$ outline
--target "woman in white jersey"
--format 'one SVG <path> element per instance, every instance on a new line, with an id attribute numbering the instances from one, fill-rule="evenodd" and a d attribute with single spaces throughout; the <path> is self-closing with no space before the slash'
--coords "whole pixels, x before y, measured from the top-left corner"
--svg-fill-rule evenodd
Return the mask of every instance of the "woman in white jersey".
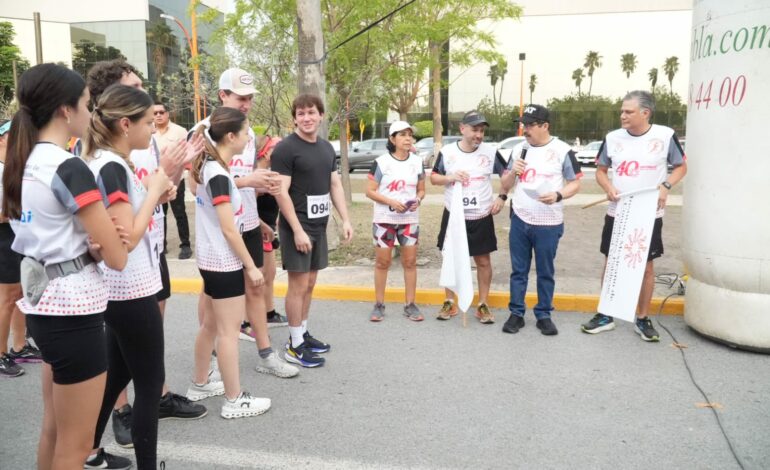
<path id="1" fill-rule="evenodd" d="M 410 153 L 413 143 L 414 128 L 405 121 L 397 121 L 390 125 L 387 147 L 388 153 L 382 155 L 375 160 L 370 170 L 366 196 L 374 201 L 373 234 L 376 258 L 375 269 L 375 291 L 376 303 L 370 315 L 370 321 L 378 322 L 383 320 L 385 287 L 396 239 L 401 247 L 400 256 L 404 272 L 405 294 L 404 314 L 409 320 L 422 321 L 424 317 L 414 302 L 416 289 L 416 258 L 419 233 L 419 224 L 418 209 L 425 194 L 425 176 L 421 158 L 415 154 Z"/>
<path id="2" fill-rule="evenodd" d="M 241 196 L 229 171 L 231 158 L 242 153 L 248 141 L 248 121 L 243 113 L 233 108 L 221 107 L 213 111 L 208 123 L 198 127 L 196 134 L 207 134 L 206 149 L 194 160 L 191 175 L 196 185 L 196 244 L 197 264 L 204 282 L 203 319 L 195 344 L 195 368 L 193 382 L 188 388 L 187 397 L 194 401 L 213 396 L 226 394 L 220 415 L 226 419 L 260 415 L 271 407 L 270 399 L 253 397 L 240 387 L 238 352 L 238 339 L 246 308 L 244 279 L 252 287 L 263 286 L 264 280 L 241 236 L 243 225 L 241 218 L 244 210 Z M 209 358 L 215 345 L 222 382 L 209 380 Z"/>
<path id="3" fill-rule="evenodd" d="M 162 229 L 153 219 L 155 207 L 165 199 L 175 197 L 175 189 L 162 168 L 144 178 L 147 189 L 136 175 L 133 163 L 129 156 L 133 150 L 146 148 L 154 130 L 153 101 L 147 93 L 135 88 L 117 84 L 107 88 L 97 101 L 84 142 L 84 156 L 95 177 L 107 210 L 128 233 L 129 262 L 122 271 L 104 268 L 109 291 L 109 300 L 105 314 L 107 340 L 108 376 L 95 436 L 95 447 L 97 449 L 116 398 L 132 379 L 135 393 L 131 434 L 139 469 L 156 469 L 158 404 L 164 379 L 164 344 L 162 320 L 155 295 L 162 287 L 159 265 L 162 235 Z"/>
<path id="4" fill-rule="evenodd" d="M 111 269 L 123 269 L 127 259 L 126 249 L 102 202 L 95 180 L 85 163 L 64 150 L 69 137 L 82 135 L 91 119 L 87 107 L 89 95 L 82 77 L 67 68 L 52 64 L 43 64 L 31 68 L 22 75 L 17 93 L 20 109 L 13 118 L 3 179 L 2 213 L 11 219 L 16 236 L 12 248 L 25 256 L 22 266 L 22 284 L 25 295 L 17 304 L 26 317 L 29 330 L 43 356 L 42 382 L 44 417 L 37 459 L 39 468 L 81 468 L 91 448 L 106 378 L 106 357 L 103 313 L 107 307 L 108 289 L 93 257 L 102 258 Z M 95 243 L 89 247 L 89 235 Z"/>

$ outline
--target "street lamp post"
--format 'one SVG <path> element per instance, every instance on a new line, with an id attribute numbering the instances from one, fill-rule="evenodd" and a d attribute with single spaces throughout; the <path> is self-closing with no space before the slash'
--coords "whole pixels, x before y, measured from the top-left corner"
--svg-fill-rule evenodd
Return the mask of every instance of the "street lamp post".
<path id="1" fill-rule="evenodd" d="M 193 61 L 194 87 L 195 120 L 200 123 L 201 119 L 201 111 L 199 89 L 199 65 L 197 59 L 198 54 L 197 47 L 197 41 L 192 41 L 188 32 L 182 23 L 174 16 L 166 14 L 160 14 L 161 18 L 174 21 L 182 30 L 188 43 L 191 53 L 191 57 Z"/>
<path id="2" fill-rule="evenodd" d="M 523 115 L 523 109 L 524 71 L 524 62 L 526 58 L 526 53 L 519 53 L 519 58 L 521 65 L 520 90 L 520 100 L 519 115 L 518 136 L 521 136 L 523 133 L 523 126 L 521 122 L 521 119 Z"/>

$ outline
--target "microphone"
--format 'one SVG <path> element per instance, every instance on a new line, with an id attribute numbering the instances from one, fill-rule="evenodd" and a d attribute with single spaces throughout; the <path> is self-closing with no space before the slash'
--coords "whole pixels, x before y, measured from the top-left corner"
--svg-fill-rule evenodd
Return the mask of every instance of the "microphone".
<path id="1" fill-rule="evenodd" d="M 523 160 L 525 160 L 527 152 L 530 147 L 529 143 L 525 141 L 523 144 L 521 153 L 520 158 Z M 519 172 L 517 172 L 517 178 L 516 178 L 518 181 L 518 177 L 522 174 Z"/>

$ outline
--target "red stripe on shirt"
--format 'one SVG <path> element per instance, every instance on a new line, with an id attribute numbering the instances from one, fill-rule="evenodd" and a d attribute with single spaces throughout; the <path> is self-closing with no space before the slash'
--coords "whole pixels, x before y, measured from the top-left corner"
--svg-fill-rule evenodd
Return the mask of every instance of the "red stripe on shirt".
<path id="1" fill-rule="evenodd" d="M 107 196 L 107 199 L 109 204 L 113 204 L 118 201 L 130 202 L 129 201 L 128 195 L 124 192 L 120 191 L 115 191 Z"/>
<path id="2" fill-rule="evenodd" d="M 79 208 L 82 208 L 88 205 L 101 200 L 101 195 L 99 190 L 95 189 L 83 193 L 79 195 L 74 198 L 76 203 Z"/>
<path id="3" fill-rule="evenodd" d="M 221 195 L 223 196 L 218 196 L 214 198 L 213 197 L 212 203 L 214 206 L 218 205 L 222 203 L 229 203 L 231 200 L 229 195 Z"/>

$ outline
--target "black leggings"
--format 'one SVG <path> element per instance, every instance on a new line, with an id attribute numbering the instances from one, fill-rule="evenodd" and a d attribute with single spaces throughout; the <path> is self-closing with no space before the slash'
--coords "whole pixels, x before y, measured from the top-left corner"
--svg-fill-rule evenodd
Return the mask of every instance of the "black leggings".
<path id="1" fill-rule="evenodd" d="M 106 387 L 95 435 L 94 448 L 100 447 L 100 441 L 118 396 L 133 378 L 135 395 L 132 414 L 133 422 L 131 432 L 134 445 L 138 469 L 156 469 L 158 417 L 160 399 L 165 376 L 163 323 L 155 295 L 143 298 L 126 301 L 109 301 L 104 316 L 106 327 L 107 357 L 108 363 Z"/>

